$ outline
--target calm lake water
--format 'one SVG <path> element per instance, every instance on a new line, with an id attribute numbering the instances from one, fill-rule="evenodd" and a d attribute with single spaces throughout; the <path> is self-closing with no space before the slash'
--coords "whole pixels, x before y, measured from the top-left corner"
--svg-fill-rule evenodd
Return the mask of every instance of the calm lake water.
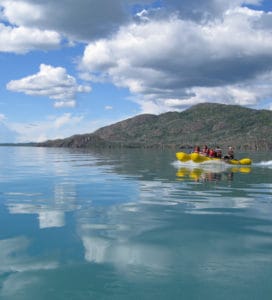
<path id="1" fill-rule="evenodd" d="M 150 151 L 130 150 L 97 152 L 25 147 L 0 147 L 0 299 L 40 300 L 99 299 L 217 299 L 272 299 L 272 153 L 249 155 L 255 161 L 250 168 L 231 168 L 225 165 L 207 165 L 201 168 L 194 165 L 183 165 L 175 160 L 175 153 L 168 151 Z M 242 158 L 247 154 L 238 154 Z"/>

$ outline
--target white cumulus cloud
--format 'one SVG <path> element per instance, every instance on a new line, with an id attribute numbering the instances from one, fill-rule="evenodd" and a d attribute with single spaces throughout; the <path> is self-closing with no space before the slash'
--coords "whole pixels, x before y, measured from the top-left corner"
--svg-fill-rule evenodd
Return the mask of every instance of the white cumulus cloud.
<path id="1" fill-rule="evenodd" d="M 77 84 L 76 79 L 72 76 L 68 74 L 65 68 L 59 67 L 54 67 L 49 65 L 41 64 L 40 67 L 40 71 L 36 74 L 17 80 L 10 81 L 7 85 L 7 89 L 11 91 L 20 92 L 33 96 L 45 96 L 51 99 L 55 100 L 55 107 L 62 107 L 66 106 L 71 107 L 75 106 L 75 98 L 78 93 L 90 92 L 91 90 L 90 86 L 85 86 Z"/>
<path id="2" fill-rule="evenodd" d="M 2 5 L 2 11 L 0 10 L 3 19 L 10 23 L 19 27 L 39 28 L 42 30 L 53 30 L 70 39 L 74 40 L 89 41 L 101 36 L 107 36 L 130 19 L 128 5 L 135 3 L 148 2 L 148 1 L 106 0 L 93 0 L 61 1 L 49 0 L 45 1 L 27 0 L 0 0 L 0 9 Z"/>
<path id="3" fill-rule="evenodd" d="M 262 21 L 266 18 L 272 18 L 271 14 L 242 7 L 234 7 L 223 12 L 220 18 L 214 18 L 205 22 L 198 22 L 194 20 L 181 18 L 177 13 L 163 20 L 151 19 L 147 22 L 135 23 L 121 27 L 117 33 L 109 39 L 103 39 L 90 43 L 86 48 L 80 64 L 80 68 L 84 74 L 89 73 L 89 78 L 102 81 L 106 79 L 111 81 L 117 86 L 128 88 L 142 108 L 143 112 L 160 112 L 172 109 L 183 109 L 187 106 L 200 102 L 207 101 L 246 105 L 255 105 L 260 99 L 258 92 L 272 97 L 272 88 L 263 88 L 260 79 L 263 75 L 272 84 L 271 76 L 266 76 L 272 69 L 272 28 Z M 251 90 L 253 85 L 256 90 Z M 259 4 L 255 0 L 253 4 Z M 240 3 L 246 1 L 235 1 Z"/>
<path id="4" fill-rule="evenodd" d="M 32 50 L 40 50 L 38 49 L 47 50 L 58 48 L 61 40 L 60 36 L 57 32 L 53 31 L 45 30 L 44 31 L 37 29 L 32 29 L 25 27 L 16 27 L 6 26 L 0 23 L 0 52 L 24 53 L 28 52 Z"/>

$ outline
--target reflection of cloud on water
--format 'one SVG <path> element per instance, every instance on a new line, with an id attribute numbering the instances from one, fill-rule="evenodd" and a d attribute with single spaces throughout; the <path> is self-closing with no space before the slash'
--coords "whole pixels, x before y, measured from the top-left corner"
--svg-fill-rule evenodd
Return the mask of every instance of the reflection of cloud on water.
<path id="1" fill-rule="evenodd" d="M 155 181 L 147 182 L 141 182 L 139 186 L 139 199 L 138 204 L 143 205 L 157 205 L 170 206 L 182 204 L 187 213 L 199 213 L 199 211 L 211 208 L 245 208 L 250 206 L 254 201 L 250 197 L 242 196 L 230 196 L 230 193 L 234 190 L 227 187 L 219 187 L 216 189 L 205 190 L 197 189 L 191 189 L 183 185 L 170 183 L 166 183 Z M 175 195 L 181 195 L 178 197 Z"/>
<path id="2" fill-rule="evenodd" d="M 192 214 L 230 214 L 234 213 L 232 211 L 228 211 L 228 209 L 243 209 L 248 208 L 251 204 L 251 202 L 249 198 L 245 197 L 235 197 L 231 198 L 227 197 L 221 197 L 219 202 L 217 198 L 212 198 L 207 201 L 195 201 L 194 205 L 194 209 L 187 210 L 186 212 Z M 213 210 L 208 210 L 211 209 Z"/>
<path id="3" fill-rule="evenodd" d="M 3 299 L 21 299 L 32 299 L 27 297 L 21 297 L 18 295 L 22 295 L 22 291 L 24 291 L 28 289 L 32 291 L 33 287 L 39 285 L 40 281 L 40 279 L 35 275 L 28 273 L 11 273 L 5 280 L 2 285 L 1 291 L 0 293 L 0 297 L 3 297 Z"/>
<path id="4" fill-rule="evenodd" d="M 256 289 L 264 279 L 269 282 L 267 275 L 271 275 L 271 232 L 263 233 L 264 229 L 271 229 L 271 223 L 253 218 L 241 218 L 234 213 L 228 215 L 218 216 L 214 215 L 186 216 L 180 206 L 170 207 L 168 211 L 164 206 L 154 207 L 136 202 L 134 205 L 138 207 L 136 211 L 126 209 L 130 204 L 123 204 L 117 207 L 97 211 L 93 208 L 84 212 L 84 216 L 79 216 L 78 233 L 82 240 L 84 248 L 86 261 L 96 265 L 93 269 L 99 269 L 99 265 L 109 265 L 114 268 L 114 274 L 118 275 L 112 279 L 121 282 L 131 278 L 137 283 L 142 280 L 148 285 L 153 279 L 160 286 L 160 279 L 163 278 L 163 284 L 171 282 L 170 288 L 180 287 L 180 291 L 192 288 L 192 281 L 198 288 L 196 297 L 205 290 L 204 298 L 211 299 L 215 298 L 223 287 L 233 287 L 244 293 L 240 285 L 247 286 L 256 282 Z M 216 289 L 209 293 L 209 288 L 216 283 Z M 257 228 L 261 233 L 256 232 Z M 106 266 L 102 266 L 103 271 Z"/>
<path id="5" fill-rule="evenodd" d="M 77 207 L 75 203 L 76 195 L 75 189 L 73 185 L 64 184 L 60 184 L 54 186 L 53 200 L 50 200 L 48 194 L 47 199 L 43 199 L 44 195 L 36 193 L 31 194 L 27 193 L 11 192 L 5 194 L 8 198 L 6 205 L 8 209 L 11 214 L 34 214 L 38 215 L 39 226 L 42 230 L 44 228 L 55 227 L 61 227 L 65 225 L 65 214 L 66 212 L 75 210 Z"/>
<path id="6" fill-rule="evenodd" d="M 39 281 L 37 275 L 33 276 L 30 272 L 34 271 L 56 269 L 58 266 L 58 262 L 51 260 L 32 257 L 28 255 L 27 250 L 30 245 L 30 240 L 25 237 L 17 237 L 3 240 L 0 240 L 0 275 L 5 275 L 3 280 L 1 289 L 0 294 L 1 299 L 7 299 L 7 297 L 18 296 L 17 292 L 22 290 L 27 286 L 31 286 Z"/>
<path id="7" fill-rule="evenodd" d="M 109 261 L 109 256 L 107 259 L 107 255 L 109 252 L 110 242 L 105 239 L 94 237 L 83 236 L 82 239 L 85 251 L 85 259 L 90 262 L 101 263 L 105 263 L 108 259 Z"/>
<path id="8" fill-rule="evenodd" d="M 166 223 L 162 220 L 157 218 L 157 213 L 153 209 L 149 209 L 151 206 L 141 199 L 135 202 L 121 204 L 117 206 L 113 206 L 102 209 L 93 207 L 80 212 L 77 219 L 78 230 L 78 234 L 81 238 L 85 253 L 84 256 L 86 261 L 99 264 L 111 264 L 117 269 L 121 269 L 122 273 L 130 273 L 134 267 L 140 270 L 144 269 L 156 272 L 167 272 L 172 261 L 169 249 L 166 245 L 152 241 L 154 237 L 152 232 L 158 232 Z M 142 188 L 148 188 L 145 183 Z M 140 197 L 142 198 L 141 192 Z"/>
<path id="9" fill-rule="evenodd" d="M 54 187 L 54 203 L 57 205 L 65 207 L 73 206 L 76 196 L 75 186 L 73 184 L 69 183 L 70 184 L 56 184 Z"/>
<path id="10" fill-rule="evenodd" d="M 129 272 L 129 266 L 134 266 L 155 269 L 161 269 L 166 267 L 166 263 L 169 259 L 169 254 L 166 249 L 161 246 L 150 245 L 143 243 L 142 244 L 130 242 L 129 240 L 125 241 L 120 241 L 97 237 L 89 236 L 82 236 L 82 239 L 85 251 L 85 259 L 90 262 L 101 263 L 111 263 L 118 268 L 127 269 Z"/>
<path id="11" fill-rule="evenodd" d="M 45 269 L 50 269 L 58 267 L 58 263 L 53 261 L 42 261 L 38 259 L 28 256 L 27 249 L 30 245 L 30 240 L 25 237 L 18 237 L 9 239 L 0 240 L 0 274 L 8 273 L 13 272 L 23 272 L 27 271 Z"/>
<path id="12" fill-rule="evenodd" d="M 60 211 L 42 211 L 39 213 L 39 221 L 40 227 L 41 229 L 45 228 L 54 227 L 61 227 L 65 225 L 65 216 L 64 212 Z"/>
<path id="13" fill-rule="evenodd" d="M 139 203 L 144 204 L 151 204 L 156 205 L 154 204 L 165 205 L 175 205 L 179 203 L 178 199 L 172 195 L 177 191 L 178 187 L 172 183 L 163 182 L 159 181 L 142 181 L 140 182 L 139 183 Z"/>
<path id="14" fill-rule="evenodd" d="M 81 238 L 85 253 L 84 256 L 86 261 L 99 264 L 112 264 L 116 269 L 120 268 L 125 273 L 130 273 L 133 267 L 159 273 L 166 273 L 175 263 L 175 259 L 166 244 L 156 241 L 169 225 L 168 215 L 162 213 L 169 210 L 171 215 L 173 210 L 180 211 L 180 215 L 185 214 L 201 214 L 205 219 L 220 214 L 223 218 L 240 215 L 248 216 L 257 214 L 260 218 L 266 213 L 256 206 L 256 198 L 247 187 L 240 189 L 238 184 L 236 188 L 224 185 L 203 189 L 201 184 L 181 182 L 148 181 L 138 180 L 137 184 L 138 195 L 135 201 L 113 206 L 109 206 L 105 209 L 87 208 L 84 212 L 80 211 L 77 219 L 78 223 L 78 234 Z M 195 184 L 195 189 L 191 188 L 188 184 Z M 205 266 L 211 263 L 207 263 L 203 262 Z"/>
<path id="15" fill-rule="evenodd" d="M 51 210 L 45 207 L 41 207 L 30 204 L 24 204 L 17 203 L 13 204 L 9 204 L 7 205 L 8 209 L 11 214 L 38 214 L 39 226 L 42 230 L 44 228 L 55 227 L 61 227 L 65 225 L 65 215 L 63 211 Z"/>

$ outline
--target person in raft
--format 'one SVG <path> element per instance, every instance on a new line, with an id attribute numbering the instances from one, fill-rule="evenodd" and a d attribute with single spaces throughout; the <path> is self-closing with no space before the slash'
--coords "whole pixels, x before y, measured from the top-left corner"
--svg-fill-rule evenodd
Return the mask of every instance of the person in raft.
<path id="1" fill-rule="evenodd" d="M 221 160 L 222 156 L 222 151 L 219 146 L 216 146 L 215 151 L 215 156 L 216 158 L 220 158 Z"/>
<path id="2" fill-rule="evenodd" d="M 227 155 L 223 157 L 225 158 L 224 159 L 228 160 L 233 159 L 234 159 L 234 151 L 233 147 L 229 146 L 228 149 Z"/>
<path id="3" fill-rule="evenodd" d="M 212 148 L 210 148 L 208 152 L 208 156 L 211 158 L 214 158 L 215 156 L 215 150 Z"/>
<path id="4" fill-rule="evenodd" d="M 194 153 L 200 153 L 200 147 L 199 146 L 195 146 L 193 152 Z"/>
<path id="5" fill-rule="evenodd" d="M 204 145 L 203 149 L 201 151 L 201 155 L 205 156 L 209 156 L 208 155 L 209 150 L 207 145 Z"/>

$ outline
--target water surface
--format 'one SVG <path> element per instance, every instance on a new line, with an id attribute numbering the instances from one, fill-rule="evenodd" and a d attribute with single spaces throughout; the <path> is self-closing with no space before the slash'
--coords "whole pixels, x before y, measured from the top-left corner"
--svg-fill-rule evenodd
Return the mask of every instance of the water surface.
<path id="1" fill-rule="evenodd" d="M 244 167 L 185 165 L 175 161 L 175 153 L 168 151 L 121 150 L 96 152 L 77 150 L 22 147 L 0 147 L 0 299 L 159 299 L 272 299 L 272 157 L 270 153 L 249 154 L 254 161 L 250 168 Z"/>

